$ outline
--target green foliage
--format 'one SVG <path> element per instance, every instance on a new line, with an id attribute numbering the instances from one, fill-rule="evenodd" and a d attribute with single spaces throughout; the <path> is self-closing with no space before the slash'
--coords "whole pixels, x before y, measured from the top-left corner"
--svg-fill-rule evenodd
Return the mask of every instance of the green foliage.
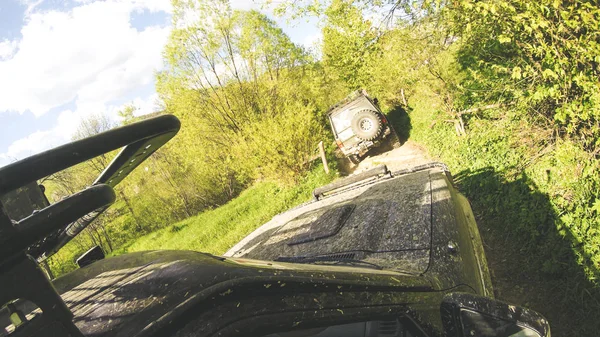
<path id="1" fill-rule="evenodd" d="M 373 55 L 379 52 L 378 33 L 371 23 L 363 18 L 362 10 L 351 1 L 335 0 L 325 9 L 326 24 L 323 29 L 323 44 L 322 51 L 324 64 L 332 74 L 347 85 L 348 89 L 355 90 L 364 87 L 368 82 L 370 78 L 365 66 L 370 62 Z"/>
<path id="2" fill-rule="evenodd" d="M 577 137 L 587 148 L 596 149 L 600 146 L 598 140 L 600 133 L 600 88 L 598 63 L 600 59 L 600 45 L 598 39 L 598 28 L 600 24 L 600 10 L 595 3 L 584 1 L 475 1 L 457 1 L 447 8 L 448 27 L 461 37 L 460 62 L 468 76 L 467 87 L 472 90 L 466 95 L 471 104 L 486 101 L 515 102 L 529 111 L 549 119 L 562 131 Z"/>
<path id="3" fill-rule="evenodd" d="M 334 0 L 321 3 L 321 10 L 313 10 L 316 14 L 324 17 L 322 53 L 323 57 L 322 63 L 326 71 L 344 84 L 350 90 L 365 88 L 386 106 L 393 107 L 401 104 L 401 91 L 408 98 L 414 93 L 413 87 L 420 81 L 432 81 L 441 86 L 436 94 L 445 96 L 448 112 L 454 112 L 452 95 L 461 84 L 455 68 L 450 66 L 447 61 L 454 51 L 444 31 L 439 29 L 435 18 L 423 17 L 419 10 L 412 2 L 398 1 L 369 1 L 355 0 L 351 1 Z M 379 22 L 373 21 L 365 16 L 383 5 L 392 5 L 389 13 Z M 405 21 L 394 16 L 396 11 L 404 11 L 413 21 Z"/>
<path id="4" fill-rule="evenodd" d="M 328 183 L 333 176 L 324 174 L 322 166 L 316 167 L 295 186 L 282 187 L 274 182 L 261 182 L 247 189 L 236 198 L 221 207 L 208 211 L 161 229 L 131 242 L 113 254 L 119 254 L 137 251 L 161 249 L 186 249 L 206 252 L 218 255 L 222 254 L 259 226 L 271 219 L 275 215 L 311 198 L 313 189 Z"/>
<path id="5" fill-rule="evenodd" d="M 176 2 L 175 27 L 164 53 L 169 69 L 159 75 L 157 87 L 168 111 L 187 120 L 190 125 L 179 137 L 187 150 L 192 149 L 202 150 L 194 155 L 199 160 L 209 163 L 215 173 L 232 179 L 242 185 L 253 179 L 273 179 L 292 183 L 308 169 L 308 159 L 316 149 L 317 143 L 325 137 L 323 120 L 319 114 L 328 106 L 314 89 L 315 84 L 304 79 L 313 77 L 318 79 L 323 77 L 317 74 L 319 68 L 301 48 L 293 44 L 274 22 L 256 11 L 233 11 L 226 5 L 216 12 L 214 2 L 192 1 Z M 188 21 L 190 10 L 206 20 Z M 316 87 L 329 86 L 327 78 Z"/>
<path id="6" fill-rule="evenodd" d="M 276 177 L 279 181 L 292 182 L 296 180 L 299 172 L 303 172 L 309 167 L 311 155 L 315 153 L 315 142 L 325 137 L 323 129 L 317 121 L 317 109 L 310 105 L 304 105 L 302 101 L 289 100 L 277 119 L 265 119 L 248 126 L 248 135 L 243 142 L 232 148 L 232 153 L 238 158 L 247 158 L 242 164 L 247 171 L 254 171 L 253 178 L 257 179 L 265 177 L 269 178 Z"/>

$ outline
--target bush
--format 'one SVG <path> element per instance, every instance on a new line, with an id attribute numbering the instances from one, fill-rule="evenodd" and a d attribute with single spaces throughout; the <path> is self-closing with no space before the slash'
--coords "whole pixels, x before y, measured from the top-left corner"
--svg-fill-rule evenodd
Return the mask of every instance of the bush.
<path id="1" fill-rule="evenodd" d="M 459 60 L 468 77 L 466 96 L 471 104 L 482 102 L 509 102 L 518 104 L 526 111 L 549 120 L 564 133 L 575 137 L 587 148 L 593 150 L 600 148 L 600 85 L 599 79 L 600 45 L 597 32 L 600 25 L 600 10 L 594 2 L 582 1 L 474 1 L 465 0 L 447 4 L 447 20 L 449 29 L 461 37 Z"/>

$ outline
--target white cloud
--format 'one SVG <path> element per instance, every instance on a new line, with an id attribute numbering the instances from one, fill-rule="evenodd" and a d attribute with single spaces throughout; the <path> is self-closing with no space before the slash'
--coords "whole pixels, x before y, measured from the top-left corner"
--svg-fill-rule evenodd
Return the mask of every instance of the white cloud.
<path id="1" fill-rule="evenodd" d="M 12 57 L 12 56 L 16 50 L 18 45 L 17 41 L 13 40 L 9 40 L 5 39 L 5 40 L 0 42 L 0 60 L 5 59 Z"/>
<path id="2" fill-rule="evenodd" d="M 8 151 L 2 155 L 8 158 L 14 158 L 31 155 L 41 151 L 45 149 L 45 144 L 50 141 L 54 138 L 51 131 L 38 131 L 33 133 L 26 137 L 20 139 L 14 142 L 8 147 Z"/>
<path id="3" fill-rule="evenodd" d="M 231 7 L 235 9 L 242 10 L 249 10 L 253 9 L 258 10 L 262 8 L 260 7 L 264 5 L 267 3 L 263 0 L 230 0 Z"/>
<path id="4" fill-rule="evenodd" d="M 56 125 L 50 129 L 41 131 L 39 130 L 27 136 L 13 142 L 4 153 L 0 153 L 0 166 L 17 159 L 21 159 L 35 154 L 58 146 L 71 141 L 82 120 L 101 113 L 114 122 L 119 122 L 118 111 L 124 108 L 126 104 L 120 105 L 107 105 L 102 103 L 92 102 L 79 102 L 75 110 L 66 110 L 61 112 L 58 117 Z M 138 96 L 129 103 L 137 108 L 133 115 L 137 116 L 146 115 L 160 110 L 160 100 L 155 92 L 144 98 Z"/>
<path id="5" fill-rule="evenodd" d="M 83 4 L 65 12 L 55 10 L 30 13 L 22 30 L 22 38 L 18 43 L 18 51 L 8 59 L 0 61 L 0 92 L 3 96 L 0 100 L 0 111 L 11 110 L 21 112 L 30 110 L 37 116 L 44 114 L 49 110 L 75 100 L 103 104 L 121 98 L 140 86 L 153 82 L 153 71 L 162 67 L 161 53 L 169 32 L 169 27 L 151 27 L 138 31 L 130 25 L 130 16 L 133 12 L 145 10 L 153 12 L 170 10 L 169 0 L 109 0 Z M 6 50 L 12 46 L 2 44 Z"/>
<path id="6" fill-rule="evenodd" d="M 147 9 L 152 12 L 159 12 L 163 11 L 171 14 L 173 9 L 170 0 L 128 0 L 138 9 Z"/>
<path id="7" fill-rule="evenodd" d="M 17 41 L 0 41 L 0 113 L 9 110 L 24 112 L 28 110 L 39 116 L 54 108 L 75 101 L 75 108 L 61 112 L 54 126 L 44 130 L 39 130 L 10 144 L 0 155 L 0 165 L 55 147 L 71 140 L 82 120 L 93 114 L 104 113 L 113 121 L 118 121 L 117 111 L 121 108 L 120 103 L 130 99 L 134 91 L 151 86 L 154 79 L 154 72 L 162 67 L 162 50 L 167 40 L 170 27 L 156 26 L 138 30 L 131 26 L 131 14 L 145 11 L 171 13 L 172 9 L 169 0 L 111 0 L 103 1 L 81 0 L 77 6 L 67 11 L 55 10 L 39 12 L 36 8 L 41 2 L 36 0 L 22 0 L 28 7 L 25 17 L 25 24 L 21 29 L 22 38 Z M 140 109 L 135 114 L 145 114 L 157 110 L 157 94 L 152 94 L 147 97 L 137 97 L 131 101 Z"/>
<path id="8" fill-rule="evenodd" d="M 314 47 L 318 47 L 322 39 L 322 35 L 320 31 L 319 31 L 314 34 L 306 36 L 303 41 L 303 45 L 308 48 Z"/>
<path id="9" fill-rule="evenodd" d="M 57 120 L 57 124 L 52 128 L 47 130 L 37 131 L 27 136 L 17 140 L 10 144 L 5 152 L 0 154 L 0 166 L 5 162 L 12 160 L 21 159 L 63 144 L 71 140 L 82 119 L 89 115 L 70 110 L 66 110 L 61 112 Z"/>
<path id="10" fill-rule="evenodd" d="M 27 8 L 25 12 L 25 16 L 28 16 L 35 8 L 41 4 L 44 0 L 21 0 L 20 2 L 25 5 L 27 6 Z"/>
<path id="11" fill-rule="evenodd" d="M 154 93 L 145 99 L 138 97 L 134 99 L 132 103 L 137 109 L 134 113 L 134 115 L 139 116 L 149 114 L 161 110 L 161 108 L 158 94 Z"/>
<path id="12" fill-rule="evenodd" d="M 172 8 L 170 0 L 119 0 L 119 2 L 124 3 L 131 5 L 134 9 L 138 10 L 142 10 L 146 9 L 152 12 L 158 12 L 163 11 L 168 13 L 172 13 Z M 75 0 L 75 2 L 82 4 L 88 4 L 94 2 L 98 0 Z M 34 0 L 28 0 L 33 1 Z"/>

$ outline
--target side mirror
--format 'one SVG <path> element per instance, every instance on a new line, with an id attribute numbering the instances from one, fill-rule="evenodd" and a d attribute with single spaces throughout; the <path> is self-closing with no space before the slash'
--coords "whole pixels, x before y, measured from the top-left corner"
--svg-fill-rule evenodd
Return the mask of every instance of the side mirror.
<path id="1" fill-rule="evenodd" d="M 441 311 L 444 328 L 448 337 L 468 337 L 472 336 L 485 337 L 550 337 L 550 327 L 548 322 L 541 314 L 529 309 L 515 306 L 488 298 L 466 293 L 453 293 L 445 296 L 442 302 Z"/>
<path id="2" fill-rule="evenodd" d="M 76 260 L 76 264 L 81 268 L 82 268 L 96 261 L 101 260 L 105 258 L 105 254 L 100 246 L 95 246 L 83 254 Z"/>

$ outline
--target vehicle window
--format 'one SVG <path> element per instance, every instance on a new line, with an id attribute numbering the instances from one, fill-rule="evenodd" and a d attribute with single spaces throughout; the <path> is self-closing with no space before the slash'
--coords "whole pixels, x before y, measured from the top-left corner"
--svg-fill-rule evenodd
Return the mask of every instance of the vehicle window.
<path id="1" fill-rule="evenodd" d="M 331 116 L 332 123 L 335 129 L 336 133 L 340 133 L 344 130 L 350 128 L 351 124 L 352 117 L 352 113 L 353 111 L 349 109 L 346 109 Z"/>
<path id="2" fill-rule="evenodd" d="M 353 137 L 355 135 L 353 130 L 349 127 L 342 131 L 343 132 L 338 133 L 338 138 L 342 140 L 346 140 Z"/>

